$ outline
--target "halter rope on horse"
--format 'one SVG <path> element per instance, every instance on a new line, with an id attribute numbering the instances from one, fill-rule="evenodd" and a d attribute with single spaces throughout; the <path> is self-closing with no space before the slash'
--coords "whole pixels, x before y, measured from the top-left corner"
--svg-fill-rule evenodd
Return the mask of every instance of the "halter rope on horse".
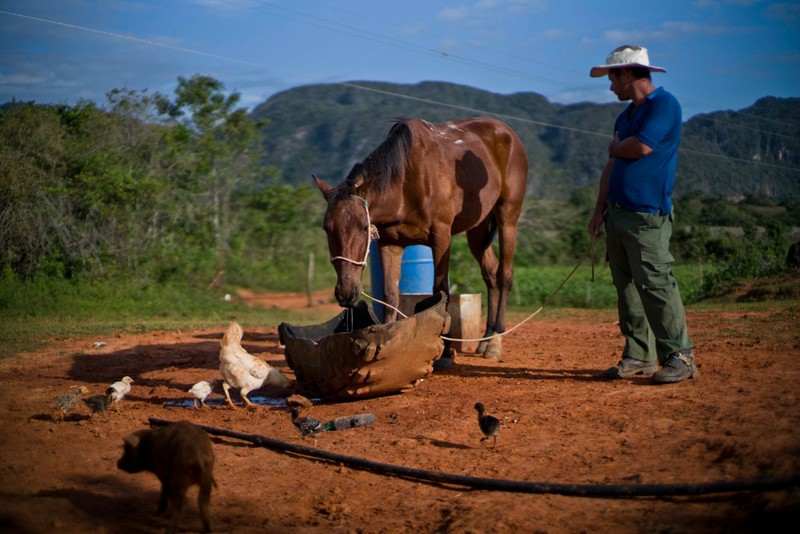
<path id="1" fill-rule="evenodd" d="M 371 223 L 370 215 L 368 207 L 368 201 L 364 198 L 357 195 L 349 195 L 362 201 L 366 213 L 367 221 L 367 226 L 369 230 L 369 235 L 367 241 L 365 254 L 363 260 L 359 261 L 343 256 L 330 257 L 330 262 L 340 260 L 361 266 L 366 266 L 369 253 L 370 245 L 371 241 L 378 238 L 378 231 L 376 226 Z"/>
<path id="2" fill-rule="evenodd" d="M 444 340 L 450 341 L 473 342 L 487 341 L 497 337 L 502 337 L 512 332 L 530 320 L 541 312 L 544 308 L 550 302 L 577 270 L 589 254 L 592 258 L 591 269 L 591 280 L 593 283 L 595 279 L 594 264 L 595 237 L 593 234 L 590 244 L 576 265 L 553 292 L 549 295 L 538 309 L 516 325 L 504 332 L 498 333 L 491 336 L 470 339 L 456 338 L 441 336 Z M 376 226 L 371 223 L 370 215 L 368 207 L 368 201 L 364 198 L 357 195 L 351 195 L 352 197 L 357 198 L 362 201 L 366 214 L 369 231 L 369 235 L 367 239 L 366 250 L 363 261 L 359 261 L 343 256 L 337 256 L 330 258 L 331 263 L 337 260 L 345 261 L 360 266 L 366 266 L 370 247 L 371 241 L 378 238 L 378 231 Z M 361 294 L 372 301 L 385 305 L 400 314 L 404 318 L 409 317 L 396 307 L 379 299 L 374 298 L 362 290 Z"/>

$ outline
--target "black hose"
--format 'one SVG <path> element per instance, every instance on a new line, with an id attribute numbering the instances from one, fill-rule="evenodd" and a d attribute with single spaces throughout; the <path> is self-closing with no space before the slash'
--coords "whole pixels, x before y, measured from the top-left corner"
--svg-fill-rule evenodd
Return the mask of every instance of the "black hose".
<path id="1" fill-rule="evenodd" d="M 197 425 L 211 435 L 230 437 L 250 442 L 262 447 L 327 460 L 356 468 L 391 474 L 407 478 L 468 487 L 475 489 L 536 494 L 555 494 L 569 496 L 596 497 L 641 497 L 692 496 L 722 493 L 787 490 L 800 487 L 800 475 L 739 481 L 725 481 L 702 483 L 664 484 L 567 484 L 520 481 L 460 475 L 411 468 L 378 462 L 269 438 L 253 434 L 247 434 L 205 425 Z M 150 417 L 149 421 L 152 426 L 163 426 L 173 422 Z"/>

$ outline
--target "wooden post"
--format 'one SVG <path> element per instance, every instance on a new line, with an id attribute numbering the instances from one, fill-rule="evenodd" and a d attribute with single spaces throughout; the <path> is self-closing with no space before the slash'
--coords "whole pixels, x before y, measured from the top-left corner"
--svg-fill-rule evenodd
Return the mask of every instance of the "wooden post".
<path id="1" fill-rule="evenodd" d="M 703 259 L 702 255 L 699 255 L 698 259 L 699 277 L 699 281 L 698 294 L 701 295 L 703 294 L 704 286 L 704 276 L 703 263 Z"/>
<path id="2" fill-rule="evenodd" d="M 313 287 L 314 265 L 314 255 L 313 251 L 309 253 L 308 267 L 307 284 L 307 294 L 308 306 L 311 307 L 314 305 L 313 298 Z"/>

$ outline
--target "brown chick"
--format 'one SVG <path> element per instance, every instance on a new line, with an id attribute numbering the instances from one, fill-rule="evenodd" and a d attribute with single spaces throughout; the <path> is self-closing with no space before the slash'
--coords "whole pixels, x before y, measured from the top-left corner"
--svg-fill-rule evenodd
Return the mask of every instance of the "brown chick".
<path id="1" fill-rule="evenodd" d="M 106 413 L 107 408 L 113 403 L 112 396 L 108 394 L 98 394 L 82 399 L 82 400 L 90 410 L 92 417 L 96 413 L 102 413 L 106 419 L 107 418 Z"/>
<path id="2" fill-rule="evenodd" d="M 483 403 L 477 402 L 474 407 L 478 414 L 478 419 L 479 427 L 484 436 L 481 440 L 482 443 L 490 438 L 493 438 L 493 449 L 496 445 L 496 441 L 500 430 L 500 420 L 493 416 L 486 414 Z"/>
<path id="3" fill-rule="evenodd" d="M 61 395 L 53 400 L 54 416 L 54 420 L 57 416 L 58 419 L 63 421 L 69 412 L 75 405 L 81 397 L 81 396 L 89 393 L 89 389 L 84 386 L 73 386 L 70 392 Z"/>
<path id="4" fill-rule="evenodd" d="M 242 347 L 241 342 L 243 331 L 240 325 L 234 321 L 229 326 L 220 342 L 220 371 L 224 380 L 222 385 L 226 398 L 226 403 L 232 408 L 236 408 L 228 393 L 231 388 L 239 389 L 240 395 L 249 408 L 258 408 L 247 396 L 249 392 L 260 388 L 266 383 L 279 387 L 286 387 L 291 383 L 282 373 L 262 360 L 251 355 Z"/>

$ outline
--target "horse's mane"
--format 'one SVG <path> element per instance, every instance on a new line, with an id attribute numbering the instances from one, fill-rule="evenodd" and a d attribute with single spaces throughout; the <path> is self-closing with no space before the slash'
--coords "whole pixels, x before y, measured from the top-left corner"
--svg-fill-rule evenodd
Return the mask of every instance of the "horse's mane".
<path id="1" fill-rule="evenodd" d="M 411 146 L 411 131 L 405 119 L 398 119 L 392 126 L 386 138 L 363 160 L 353 166 L 345 181 L 334 189 L 334 195 L 345 195 L 350 194 L 350 187 L 361 174 L 365 182 L 372 181 L 371 187 L 377 191 L 386 190 L 389 184 L 394 180 L 402 180 L 405 172 L 405 165 Z"/>

